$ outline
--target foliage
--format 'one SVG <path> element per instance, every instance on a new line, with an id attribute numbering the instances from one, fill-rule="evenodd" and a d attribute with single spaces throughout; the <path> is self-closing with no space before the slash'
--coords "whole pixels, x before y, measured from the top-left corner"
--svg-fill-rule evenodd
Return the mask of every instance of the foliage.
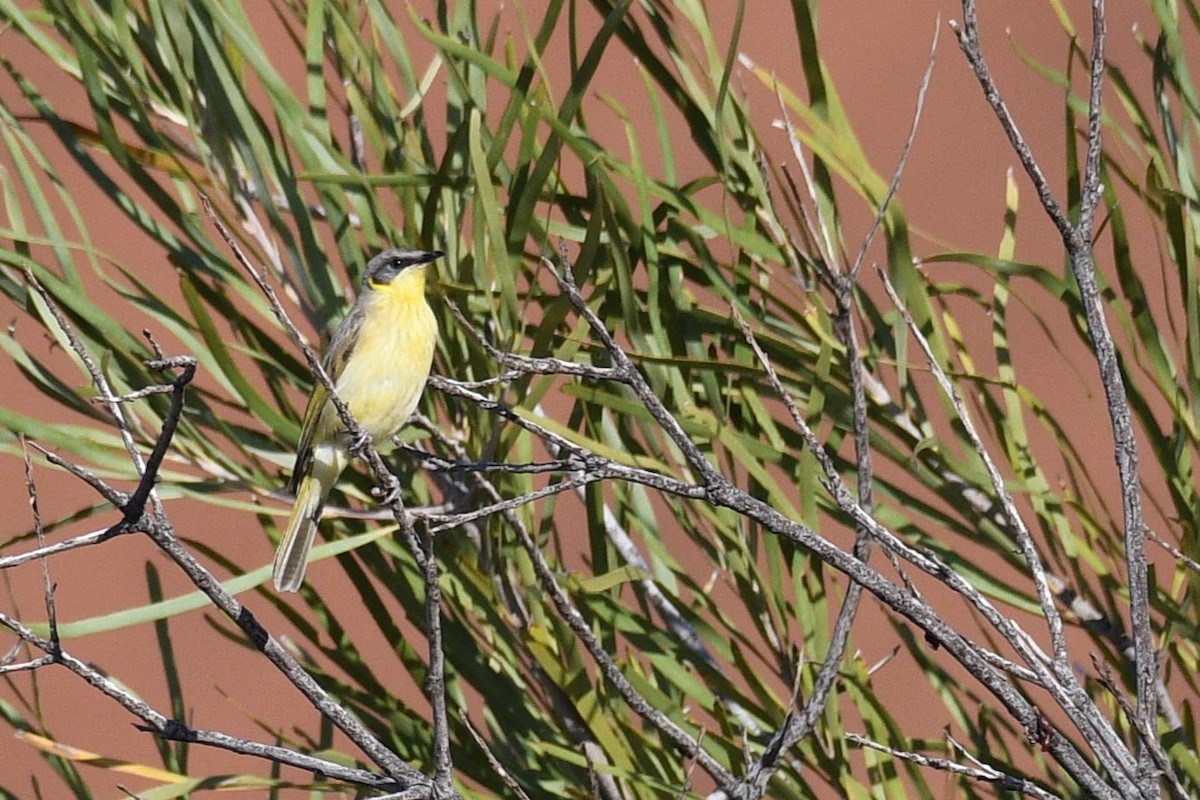
<path id="1" fill-rule="evenodd" d="M 472 3 L 439 3 L 428 19 L 410 5 L 361 0 L 272 3 L 273 21 L 232 0 L 149 3 L 46 0 L 38 11 L 0 0 L 5 37 L 22 39 L 77 84 L 87 107 L 62 102 L 8 58 L 3 64 L 24 102 L 0 105 L 4 157 L 0 289 L 69 353 L 69 344 L 27 276 L 44 286 L 119 395 L 158 382 L 147 343 L 121 322 L 132 308 L 168 351 L 195 355 L 200 368 L 161 480 L 161 495 L 243 510 L 246 528 L 276 536 L 279 520 L 245 498 L 277 491 L 298 434 L 299 403 L 312 378 L 267 302 L 213 230 L 199 199 L 208 195 L 308 331 L 327 329 L 372 252 L 396 241 L 445 249 L 435 307 L 443 325 L 435 372 L 463 383 L 491 380 L 505 371 L 451 311 L 453 305 L 500 350 L 606 367 L 611 361 L 542 261 L 569 265 L 591 308 L 631 355 L 655 393 L 711 463 L 747 493 L 846 548 L 856 525 L 823 487 L 820 465 L 783 408 L 735 317 L 743 316 L 840 471 L 853 483 L 853 402 L 848 361 L 833 299 L 818 277 L 846 270 L 857 249 L 841 220 L 882 209 L 890 182 L 868 161 L 822 62 L 811 6 L 793 3 L 792 35 L 806 67 L 802 92 L 737 59 L 737 35 L 723 43 L 701 2 L 548 1 L 540 18 L 518 1 L 513 32 Z M 847 582 L 819 558 L 732 510 L 616 481 L 579 489 L 585 530 L 564 527 L 574 491 L 521 505 L 514 513 L 550 557 L 573 603 L 637 689 L 733 773 L 758 756 L 787 715 L 793 686 L 810 695 Z M 456 776 L 464 796 L 507 791 L 454 709 L 472 708 L 493 753 L 531 796 L 583 796 L 599 772 L 628 796 L 675 796 L 691 784 L 690 765 L 608 685 L 541 585 L 504 515 L 496 514 L 438 535 Z M 1200 112 L 1178 30 L 1196 22 L 1151 3 L 1162 24 L 1136 77 L 1111 70 L 1101 262 L 1109 269 L 1105 295 L 1142 448 L 1142 483 L 1168 538 L 1195 559 L 1200 323 L 1193 141 Z M 1007 325 L 1015 304 L 1055 299 L 1083 326 L 1077 286 L 1058 266 L 1015 262 L 1016 219 L 1027 212 L 1011 184 L 1005 239 L 996 253 L 942 252 L 924 261 L 972 264 L 990 283 L 937 283 L 915 266 L 904 209 L 892 202 L 879 218 L 885 270 L 986 433 L 1076 625 L 1091 637 L 1085 648 L 1131 679 L 1118 626 L 1125 613 L 1120 505 L 1070 438 L 1071 426 L 1021 382 Z M 852 302 L 867 376 L 876 519 L 1013 613 L 1041 609 L 978 455 L 910 347 L 901 317 L 879 291 L 855 289 Z M 422 576 L 407 548 L 379 520 L 326 520 L 343 537 L 316 549 L 349 573 L 396 659 L 368 664 L 342 635 L 345 604 L 310 585 L 293 629 L 316 677 L 407 762 L 431 763 L 432 728 L 388 689 L 397 666 L 422 685 L 429 663 L 393 617 L 424 623 Z M 838 668 L 838 695 L 770 784 L 773 797 L 935 795 L 938 780 L 894 755 L 862 751 L 844 735 L 851 730 L 901 750 L 947 751 L 949 743 L 910 741 L 852 645 Z M 629 387 L 588 377 L 525 374 L 480 390 L 577 445 L 619 463 L 689 479 L 695 469 Z M 121 439 L 74 374 L 62 374 L 19 338 L 0 339 L 36 389 L 79 418 L 66 426 L 1 407 L 3 449 L 19 455 L 19 433 L 109 479 L 136 478 Z M 1060 794 L 1078 787 L 901 615 L 890 617 L 969 751 Z M 1174 768 L 1192 792 L 1200 783 L 1194 751 L 1194 571 L 1159 572 L 1152 613 L 1170 690 L 1190 695 L 1161 724 Z M 542 441 L 480 404 L 431 389 L 422 407 L 444 438 L 415 426 L 404 438 L 422 449 L 465 461 L 522 464 L 555 458 Z M 99 251 L 57 160 L 69 156 L 171 263 L 182 304 L 163 296 L 164 270 Z M 762 119 L 751 116 L 733 78 L 739 69 L 777 91 L 793 126 L 799 160 L 786 170 L 766 166 Z M 1033 65 L 1063 87 L 1070 208 L 1078 204 L 1086 101 L 1072 92 L 1073 75 Z M 196 596 L 94 620 L 62 621 L 64 640 L 167 618 L 204 602 Z M 488 501 L 469 483 L 432 470 L 412 482 L 408 506 Z M 125 406 L 130 429 L 148 452 L 168 415 L 168 398 L 153 394 Z M 500 497 L 514 498 L 570 480 L 570 471 L 489 473 Z M 293 604 L 262 588 L 267 569 L 230 553 L 208 554 L 238 573 L 249 604 Z M 598 75 L 633 58 L 641 85 L 624 96 L 595 96 Z M 1153 224 L 1160 245 L 1157 275 L 1131 256 L 1130 226 Z M 2 708 L 12 727 L 37 730 L 37 704 L 18 694 Z M 92 794 L 67 758 L 47 751 L 69 792 Z M 366 474 L 343 480 L 344 505 L 371 504 Z M 991 317 L 990 341 L 964 336 L 962 319 L 983 310 Z M 641 131 L 626 111 L 635 102 L 653 109 L 654 129 Z M 639 564 L 613 532 L 625 531 L 644 555 Z M 111 506 L 95 502 L 94 525 L 110 525 Z M 664 602 L 680 614 L 682 629 L 664 623 Z M 700 158 L 704 174 L 690 178 L 679 165 Z M 1113 699 L 1093 681 L 1087 687 L 1105 709 Z M 1038 441 L 1059 441 L 1049 467 Z M 163 768 L 173 774 L 181 762 L 165 747 Z M 271 771 L 248 761 L 246 782 Z M 963 778 L 964 797 L 988 790 Z"/>

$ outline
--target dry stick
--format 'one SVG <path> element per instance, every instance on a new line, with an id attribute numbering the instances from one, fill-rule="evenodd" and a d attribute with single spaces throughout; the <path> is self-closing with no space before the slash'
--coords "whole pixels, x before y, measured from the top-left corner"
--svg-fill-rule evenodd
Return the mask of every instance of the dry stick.
<path id="1" fill-rule="evenodd" d="M 1003 478 L 986 448 L 960 395 L 942 367 L 928 341 L 908 311 L 885 271 L 878 269 L 877 273 L 890 300 L 899 312 L 924 355 L 931 372 L 945 396 L 950 402 L 976 454 L 980 457 L 993 489 L 999 499 L 1008 527 L 1012 532 L 1030 570 L 1051 637 L 1056 675 L 1063 684 L 1078 685 L 1069 662 L 1062 620 L 1055 603 L 1042 560 L 1032 536 L 1019 512 Z"/>
<path id="2" fill-rule="evenodd" d="M 550 597 L 560 615 L 591 655 L 603 674 L 618 691 L 630 708 L 654 727 L 684 753 L 696 759 L 722 789 L 730 790 L 736 783 L 734 777 L 700 746 L 699 742 L 646 700 L 629 681 L 558 583 L 554 573 L 534 538 L 519 517 L 509 507 L 502 510 L 502 517 L 514 532 L 529 557 L 543 589 Z M 617 476 L 601 468 L 593 467 L 557 485 L 569 488 Z M 499 501 L 500 493 L 482 474 L 471 473 L 476 485 L 493 499 Z M 447 438 L 439 436 L 443 443 L 461 452 L 460 448 Z M 566 450 L 578 450 L 577 446 L 562 440 Z M 491 401 L 488 408 L 506 408 L 501 404 Z M 522 419 L 511 412 L 507 419 Z M 608 461 L 599 457 L 592 457 L 597 462 Z"/>
<path id="3" fill-rule="evenodd" d="M 1135 661 L 1134 646 L 1125 636 L 1120 622 L 1111 620 L 1108 616 L 1068 587 L 1068 582 L 1055 574 L 1047 573 L 1047 579 L 1055 595 L 1094 634 L 1110 641 L 1132 665 Z M 949 487 L 954 488 L 976 512 L 986 516 L 999 528 L 1006 528 L 1007 522 L 994 508 L 989 497 L 957 474 L 936 463 L 926 463 Z M 891 422 L 908 435 L 915 446 L 925 437 L 904 410 L 893 400 L 887 387 L 869 372 L 862 376 L 874 403 L 888 412 Z M 783 124 L 793 148 L 794 157 L 802 172 L 810 195 L 815 195 L 815 186 L 799 146 L 799 141 L 781 95 L 776 91 Z M 1163 681 L 1160 677 L 1156 682 L 1158 704 L 1172 729 L 1177 732 L 1184 725 Z M 908 589 L 919 597 L 919 592 L 892 552 L 886 553 Z M 814 224 L 806 214 L 802 214 L 802 221 L 808 232 L 810 241 L 819 244 L 825 240 L 816 234 Z M 821 218 L 821 207 L 816 205 L 817 215 Z M 825 256 L 826 260 L 833 264 L 833 257 Z M 785 167 L 785 176 L 792 180 Z M 798 193 L 793 183 L 792 192 Z"/>
<path id="4" fill-rule="evenodd" d="M 1170 554 L 1173 558 L 1191 571 L 1200 573 L 1200 563 L 1183 553 L 1179 548 L 1162 538 L 1151 529 L 1147 531 L 1148 538 L 1156 543 Z"/>
<path id="5" fill-rule="evenodd" d="M 621 380 L 621 375 L 615 368 L 598 366 L 559 359 L 554 357 L 534 357 L 517 355 L 501 350 L 491 343 L 470 321 L 459 307 L 453 303 L 447 303 L 450 311 L 460 325 L 493 360 L 517 374 L 562 375 L 600 380 Z"/>
<path id="6" fill-rule="evenodd" d="M 861 597 L 862 585 L 851 581 L 831 635 L 827 654 L 818 671 L 811 694 L 798 714 L 789 713 L 785 722 L 772 738 L 761 757 L 750 767 L 738 797 L 757 798 L 763 796 L 772 775 L 782 764 L 786 754 L 815 728 L 815 724 L 823 712 L 837 675 Z M 869 446 L 863 440 L 867 437 L 865 400 L 862 390 L 861 373 L 856 381 L 854 375 L 861 367 L 851 330 L 847 345 L 852 374 L 859 502 L 866 513 L 872 512 L 871 481 L 872 471 Z M 750 326 L 734 306 L 733 313 L 745 338 L 767 375 L 770 385 L 794 419 L 799 416 L 799 410 L 752 331 Z M 869 554 L 870 540 L 868 530 L 859 524 L 856 535 L 855 557 L 865 563 Z"/>
<path id="7" fill-rule="evenodd" d="M 552 432 L 519 414 L 516 410 L 502 402 L 479 393 L 457 382 L 435 375 L 430 377 L 429 385 L 446 394 L 468 400 L 481 409 L 492 412 L 543 440 L 551 443 L 559 450 L 569 453 L 571 457 L 577 459 L 584 468 L 603 463 L 609 463 L 607 459 L 603 459 L 563 437 Z M 606 377 L 599 379 L 621 380 L 620 377 L 605 370 Z"/>
<path id="8" fill-rule="evenodd" d="M 1055 655 L 1051 665 L 1059 684 L 1071 702 L 1062 706 L 1082 734 L 1094 733 L 1106 751 L 1124 768 L 1132 767 L 1127 750 L 1107 719 L 1103 717 L 1076 678 L 1068 658 L 1061 620 L 1040 558 L 1032 539 L 999 472 L 986 449 L 960 396 L 937 360 L 928 341 L 907 310 L 885 272 L 877 270 L 885 290 L 924 354 L 933 376 L 952 405 L 975 452 L 979 455 L 995 491 L 1000 499 L 1005 516 L 1030 567 L 1054 645 Z M 1087 741 L 1096 746 L 1093 738 L 1089 736 Z"/>
<path id="9" fill-rule="evenodd" d="M 900 759 L 922 766 L 944 771 L 994 785 L 997 790 L 1015 792 L 1042 800 L 1062 800 L 1059 796 L 1046 791 L 1029 780 L 1001 772 L 985 764 L 972 768 L 941 758 L 930 757 L 916 752 L 898 750 L 855 733 L 846 733 L 845 737 L 848 741 L 857 745 L 879 751 Z"/>
<path id="10" fill-rule="evenodd" d="M 571 477 L 564 481 L 537 489 L 516 497 L 504 499 L 492 504 L 457 514 L 431 514 L 423 518 L 439 524 L 431 527 L 430 532 L 435 535 L 499 513 L 528 505 L 541 499 L 581 488 L 598 481 L 615 478 L 617 474 L 604 471 L 590 471 Z M 418 517 L 425 516 L 419 513 L 414 513 Z"/>
<path id="11" fill-rule="evenodd" d="M 853 318 L 855 286 L 871 242 L 881 226 L 899 187 L 919 126 L 934 65 L 940 30 L 939 16 L 926 68 L 919 85 L 916 106 L 909 132 L 888 188 L 854 262 L 848 272 L 831 276 L 835 299 L 834 330 L 846 350 L 846 360 L 849 368 L 859 504 L 867 514 L 873 514 L 873 465 L 871 455 L 869 424 L 863 377 L 865 371 L 860 352 Z M 798 742 L 812 732 L 823 713 L 839 669 L 861 597 L 862 585 L 851 582 L 834 626 L 827 655 L 818 671 L 810 697 L 780 737 L 780 750 L 787 752 Z M 787 393 L 764 352 L 758 345 L 744 320 L 740 320 L 743 330 L 768 374 L 774 391 L 780 396 Z M 857 525 L 854 554 L 865 563 L 870 554 L 870 538 L 867 529 Z M 766 791 L 766 780 L 761 780 L 759 796 Z"/>
<path id="12" fill-rule="evenodd" d="M 1067 217 L 1058 204 L 1046 178 L 1005 103 L 985 61 L 979 41 L 978 21 L 974 0 L 962 0 L 964 19 L 961 28 L 956 21 L 950 20 L 948 24 L 955 33 L 960 46 L 985 94 L 985 99 L 993 109 L 1014 151 L 1034 185 L 1042 206 L 1065 240 L 1075 234 Z"/>
<path id="13" fill-rule="evenodd" d="M 813 229 L 814 224 L 804 211 L 804 205 L 789 173 L 785 170 L 804 224 L 809 231 L 809 239 L 817 244 L 827 265 L 837 263 L 837 255 L 828 241 L 832 236 L 817 195 L 814 178 L 805 160 L 800 141 L 781 94 L 776 86 L 776 99 L 779 106 L 784 126 L 792 146 L 793 156 L 801 171 L 809 196 L 824 235 L 818 238 Z M 863 383 L 864 390 L 868 391 L 879 408 L 896 407 L 883 384 L 870 373 L 860 369 L 857 376 Z M 919 598 L 920 593 L 896 555 L 889 550 L 885 550 L 886 556 L 909 592 Z M 898 411 L 892 420 L 918 442 L 924 438 L 922 434 L 903 413 Z M 834 284 L 826 272 L 819 269 L 815 272 L 819 279 L 833 291 L 836 299 L 841 295 L 840 287 Z M 918 98 L 918 113 L 914 115 L 914 126 L 910 131 L 910 143 L 914 134 L 916 121 L 924 102 L 924 93 L 920 92 Z M 894 183 L 907 158 L 905 153 L 893 179 Z M 873 227 L 882 219 L 882 214 L 877 214 Z M 859 260 L 865 257 L 866 247 L 860 251 Z M 860 413 L 856 407 L 855 414 Z"/>
<path id="14" fill-rule="evenodd" d="M 107 379 L 77 336 L 73 327 L 42 285 L 30 270 L 25 269 L 26 279 L 39 295 L 49 309 L 59 328 L 66 338 L 72 350 L 85 366 L 99 394 L 97 401 L 105 404 L 113 418 L 126 449 L 139 475 L 144 472 L 145 465 L 121 406 L 113 394 Z M 161 510 L 161 505 L 156 493 L 152 495 L 156 510 Z"/>
<path id="15" fill-rule="evenodd" d="M 444 473 L 455 473 L 476 472 L 494 474 L 531 474 L 562 473 L 576 471 L 582 467 L 579 463 L 568 459 L 540 462 L 516 462 L 451 460 L 440 455 L 408 446 L 402 446 L 405 452 L 422 460 L 428 470 Z"/>
<path id="16" fill-rule="evenodd" d="M 1106 319 L 1097 280 L 1091 237 L 1095 213 L 1101 201 L 1102 101 L 1104 75 L 1105 7 L 1103 0 L 1092 0 L 1093 37 L 1091 46 L 1087 148 L 1078 222 L 1072 225 L 1060 208 L 1032 152 L 1019 131 L 984 60 L 979 41 L 977 13 L 974 0 L 963 0 L 963 28 L 954 27 L 959 43 L 1001 125 L 1037 191 L 1043 207 L 1060 232 L 1079 289 L 1094 354 L 1096 358 L 1112 426 L 1123 508 L 1125 557 L 1128 576 L 1137 701 L 1138 730 L 1155 730 L 1157 719 L 1158 667 L 1149 608 L 1148 571 L 1138 463 L 1138 450 L 1128 400 L 1116 350 Z M 1146 795 L 1156 794 L 1150 753 L 1143 751 L 1138 756 L 1139 784 Z"/>
<path id="17" fill-rule="evenodd" d="M 430 384 L 453 396 L 463 398 L 516 424 L 544 441 L 550 450 L 566 448 L 570 451 L 569 459 L 584 465 L 576 468 L 576 475 L 566 481 L 520 496 L 457 514 L 413 512 L 414 517 L 435 520 L 440 523 L 433 531 L 438 532 L 505 510 L 518 507 L 546 495 L 556 494 L 567 488 L 576 488 L 599 480 L 614 479 L 638 484 L 687 499 L 704 500 L 709 495 L 706 487 L 681 481 L 670 476 L 613 462 L 590 453 L 516 413 L 504 404 L 465 389 L 461 384 L 434 375 Z M 891 538 L 885 541 L 889 555 L 893 560 L 899 552 L 908 560 L 937 577 L 950 573 L 943 565 L 932 567 L 935 563 L 923 555 L 917 554 L 890 534 L 885 534 Z M 1041 676 L 994 653 L 979 648 L 978 655 L 991 665 L 1020 679 L 1041 685 L 1043 681 Z M 951 586 L 980 606 L 984 601 L 969 585 L 960 584 Z M 793 403 L 792 415 L 802 429 L 806 424 Z M 460 462 L 465 471 L 472 472 L 470 463 Z M 823 462 L 835 476 L 831 462 Z M 987 609 L 980 609 L 990 618 Z"/>
<path id="18" fill-rule="evenodd" d="M 444 641 L 442 631 L 441 608 L 441 594 L 439 582 L 439 568 L 434 552 L 434 533 L 427 528 L 421 542 L 424 547 L 426 556 L 424 568 L 426 632 L 429 654 L 428 672 L 425 683 L 425 689 L 430 698 L 433 729 L 434 781 L 434 797 L 445 798 L 456 796 L 453 784 L 453 755 L 451 751 L 446 697 Z"/>
<path id="19" fill-rule="evenodd" d="M 0 612 L 0 624 L 11 630 L 24 642 L 47 653 L 43 662 L 60 664 L 142 721 L 141 729 L 166 739 L 207 745 L 239 754 L 268 759 L 339 780 L 364 786 L 388 788 L 397 786 L 397 782 L 391 778 L 300 753 L 281 747 L 264 744 L 218 732 L 194 728 L 157 711 L 120 684 L 86 662 L 55 646 L 50 640 L 39 636 L 16 620 Z"/>
<path id="20" fill-rule="evenodd" d="M 50 655 L 45 655 L 25 662 L 5 663 L 0 664 L 0 675 L 4 675 L 24 671 L 32 671 L 57 663 L 56 656 Z M 18 639 L 17 645 L 21 646 L 21 641 Z"/>
<path id="21" fill-rule="evenodd" d="M 1105 614 L 1068 586 L 1067 581 L 1051 572 L 1047 572 L 1047 582 L 1055 596 L 1092 634 L 1110 642 L 1132 665 L 1134 661 L 1133 643 L 1125 634 L 1121 622 Z M 988 496 L 957 474 L 936 463 L 926 464 L 976 512 L 990 520 L 997 528 L 1007 528 L 1007 520 L 995 507 Z M 863 377 L 874 403 L 886 411 L 892 423 L 907 434 L 914 445 L 923 439 L 923 435 L 910 418 L 892 399 L 886 387 L 868 372 Z M 1183 724 L 1163 681 L 1160 677 L 1156 684 L 1159 708 L 1173 731 L 1181 731 Z M 910 591 L 920 596 L 892 552 L 886 552 Z M 921 458 L 932 451 L 925 450 Z"/>
<path id="22" fill-rule="evenodd" d="M 35 550 L 6 557 L 0 558 L 0 570 L 12 568 L 37 559 L 43 559 L 51 555 L 100 543 L 113 536 L 114 528 L 110 527 L 84 534 L 57 543 L 46 545 L 40 532 L 38 537 L 39 545 Z M 89 470 L 64 459 L 34 442 L 27 442 L 22 438 L 23 443 L 37 450 L 51 463 L 67 471 L 94 489 L 109 502 L 116 507 L 121 508 L 129 501 L 130 495 L 114 489 Z"/>
<path id="23" fill-rule="evenodd" d="M 720 663 L 704 642 L 696 628 L 659 586 L 656 579 L 648 577 L 637 580 L 635 584 L 659 615 L 669 633 L 682 644 L 710 669 L 719 674 L 723 673 Z M 650 575 L 652 571 L 650 564 L 630 534 L 620 522 L 608 503 L 604 502 L 602 507 L 603 521 L 606 536 L 625 562 Z M 719 689 L 713 693 L 731 715 L 741 724 L 746 734 L 756 736 L 762 733 L 762 729 L 749 710 L 736 700 Z M 575 489 L 581 501 L 586 501 L 584 486 L 580 486 Z M 584 473 L 578 468 L 573 468 L 571 478 L 583 477 Z M 541 411 L 540 404 L 535 410 Z"/>
<path id="24" fill-rule="evenodd" d="M 49 636 L 48 642 L 50 647 L 46 652 L 49 657 L 54 658 L 61 652 L 56 607 L 54 596 L 55 588 L 50 576 L 48 558 L 42 555 L 41 564 L 43 581 L 44 601 L 47 613 Z M 45 533 L 39 509 L 37 491 L 33 473 L 33 467 L 26 438 L 22 433 L 20 437 L 24 464 L 24 474 L 36 536 L 40 549 L 45 550 Z"/>
<path id="25" fill-rule="evenodd" d="M 586 302 L 566 268 L 561 271 L 547 264 L 572 304 L 610 354 L 623 379 L 702 478 L 704 484 L 686 495 L 729 509 L 754 520 L 773 533 L 798 544 L 865 587 L 899 614 L 905 616 L 942 644 L 979 682 L 990 690 L 1023 725 L 1032 742 L 1039 736 L 1041 714 L 981 653 L 981 648 L 953 629 L 925 603 L 899 589 L 874 570 L 801 523 L 788 518 L 769 505 L 734 486 L 710 464 L 666 408 Z M 964 597 L 1025 656 L 1032 666 L 1044 675 L 1045 686 L 1065 708 L 1072 702 L 1060 689 L 1036 656 L 1036 645 L 1021 637 L 1014 623 L 1002 616 L 980 592 L 934 557 L 913 550 L 860 508 L 842 481 L 834 464 L 802 418 L 795 420 L 824 473 L 823 482 L 840 509 L 887 546 Z M 1044 745 L 1086 791 L 1099 797 L 1118 797 L 1065 737 L 1053 734 Z"/>
<path id="26" fill-rule="evenodd" d="M 64 459 L 35 442 L 30 442 L 31 446 L 38 450 L 49 462 L 66 470 L 95 490 L 106 500 L 117 507 L 125 506 L 129 499 L 129 495 L 112 487 L 90 471 L 74 463 Z"/>
<path id="27" fill-rule="evenodd" d="M 461 721 L 471 738 L 482 751 L 491 769 L 501 780 L 509 790 L 517 796 L 519 800 L 532 800 L 504 765 L 500 761 L 465 712 L 461 717 Z"/>
<path id="28" fill-rule="evenodd" d="M 1152 758 L 1159 773 L 1163 778 L 1175 800 L 1188 800 L 1189 794 L 1178 776 L 1174 772 L 1170 759 L 1158 739 L 1156 730 L 1139 730 L 1142 739 L 1146 744 Z M 1117 683 L 1110 664 L 1100 660 L 1097 654 L 1092 653 L 1091 658 L 1098 675 L 1098 679 L 1102 686 L 1110 692 L 1126 716 L 1135 725 L 1141 724 L 1135 709 Z"/>
<path id="29" fill-rule="evenodd" d="M 519 518 L 510 511 L 506 511 L 506 520 L 516 533 L 531 562 L 542 588 L 546 591 L 558 612 L 590 654 L 607 679 L 621 695 L 632 711 L 640 716 L 683 753 L 696 760 L 722 790 L 730 791 L 736 786 L 736 780 L 714 757 L 701 748 L 699 741 L 642 696 L 616 664 L 614 659 L 605 649 L 588 622 L 576 608 L 558 583 L 553 571 L 537 543 Z"/>
<path id="30" fill-rule="evenodd" d="M 768 507 L 731 489 L 733 500 L 724 499 L 725 491 L 714 491 L 713 487 L 688 484 L 669 477 L 610 463 L 607 467 L 610 477 L 637 482 L 685 497 L 720 503 L 758 520 L 770 529 L 806 547 L 868 588 L 887 603 L 941 640 L 987 686 L 1033 731 L 1038 713 L 1007 685 L 1001 676 L 989 673 L 986 668 L 993 667 L 1010 671 L 1024 679 L 1043 683 L 1042 678 L 979 648 L 961 637 L 914 597 L 900 593 L 877 573 L 864 567 L 856 560 L 848 563 L 842 558 L 845 554 L 801 525 L 783 517 Z M 912 550 L 854 505 L 853 500 L 836 481 L 840 478 L 809 430 L 809 442 L 832 477 L 828 490 L 843 501 L 843 508 L 885 543 L 912 563 L 940 579 L 968 599 L 998 628 L 1006 622 L 975 589 L 945 567 L 928 557 Z M 1081 783 L 1098 796 L 1115 796 L 1090 770 L 1066 740 L 1056 736 L 1048 745 Z M 518 416 L 501 404 L 447 383 L 446 388 L 502 415 L 555 445 L 563 445 L 576 452 L 584 451 Z M 574 304 L 586 318 L 591 312 L 572 285 L 564 288 Z M 651 408 L 659 402 L 642 382 L 640 396 Z M 620 377 L 632 384 L 640 376 L 622 370 Z M 1031 644 L 1021 640 L 1018 633 L 1010 630 L 1009 635 L 1027 647 Z M 806 431 L 804 419 L 798 418 L 796 424 Z M 589 324 L 602 327 L 594 315 Z"/>
<path id="31" fill-rule="evenodd" d="M 454 382 L 432 375 L 429 384 L 447 393 L 470 401 L 482 409 L 490 411 L 541 439 L 550 448 L 564 449 L 582 465 L 578 468 L 581 474 L 569 488 L 600 480 L 614 479 L 636 483 L 681 497 L 696 500 L 708 499 L 709 491 L 705 485 L 687 482 L 671 476 L 633 466 L 618 463 L 592 453 L 522 416 L 503 403 L 463 388 Z M 541 495 L 561 492 L 560 484 L 530 493 L 522 497 L 533 499 Z M 453 520 L 468 520 L 487 515 L 476 512 L 467 512 L 447 518 Z M 503 502 L 510 508 L 525 504 L 519 498 Z M 452 524 L 447 522 L 437 530 Z"/>
<path id="32" fill-rule="evenodd" d="M 546 590 L 559 613 L 592 656 L 609 682 L 615 687 L 632 711 L 640 716 L 685 755 L 695 760 L 722 790 L 731 791 L 736 784 L 734 776 L 701 746 L 700 737 L 693 737 L 640 694 L 616 664 L 612 656 L 607 652 L 589 625 L 558 584 L 553 572 L 535 541 L 519 518 L 511 512 L 506 512 L 506 518 L 530 557 L 542 587 Z"/>
<path id="33" fill-rule="evenodd" d="M 187 355 L 145 362 L 148 368 L 155 370 L 178 368 L 183 369 L 171 382 L 172 392 L 171 405 L 158 438 L 145 465 L 144 471 L 137 487 L 122 508 L 127 523 L 143 517 L 147 500 L 153 494 L 161 464 L 169 448 L 182 415 L 185 388 L 193 379 L 197 364 L 196 359 Z M 156 515 L 164 515 L 160 504 L 156 504 Z"/>
<path id="34" fill-rule="evenodd" d="M 94 545 L 111 538 L 112 534 L 111 527 L 84 534 L 56 543 L 39 547 L 33 550 L 0 559 L 0 570 L 8 569 L 55 554 Z"/>
<path id="35" fill-rule="evenodd" d="M 883 221 L 898 190 L 920 123 L 936 59 L 936 53 L 940 39 L 940 25 L 941 17 L 939 12 L 936 19 L 934 34 L 926 67 L 918 88 L 916 105 L 909 131 L 898 162 L 893 172 L 888 188 L 861 246 L 854 263 L 846 276 L 845 289 L 856 283 L 867 254 L 876 234 L 882 226 Z"/>
<path id="36" fill-rule="evenodd" d="M 721 664 L 705 643 L 696 627 L 660 587 L 656 579 L 648 577 L 636 581 L 636 585 L 656 611 L 670 634 L 716 674 L 724 674 Z M 648 575 L 652 573 L 651 565 L 628 531 L 620 522 L 606 501 L 602 506 L 603 522 L 606 536 L 624 561 Z M 714 695 L 743 728 L 746 734 L 757 736 L 762 733 L 762 728 L 747 708 L 720 689 L 714 689 Z M 586 500 L 582 486 L 575 491 L 582 501 Z"/>
<path id="37" fill-rule="evenodd" d="M 799 714 L 790 712 L 761 755 L 749 769 L 736 796 L 748 799 L 762 797 L 772 776 L 782 764 L 786 755 L 795 744 L 810 733 L 824 708 L 838 672 L 861 596 L 862 585 L 851 581 L 837 618 L 825 659 L 818 671 L 813 690 Z M 761 348 L 748 323 L 734 305 L 732 312 L 745 338 L 767 374 L 772 389 L 794 417 L 800 415 L 792 397 L 783 385 L 766 354 Z M 871 511 L 870 482 L 871 469 L 869 450 L 859 449 L 859 413 L 862 396 L 860 383 L 858 393 L 854 394 L 856 455 L 859 461 L 859 480 L 860 502 L 865 510 Z M 855 556 L 865 563 L 869 552 L 869 533 L 860 526 L 855 540 Z"/>

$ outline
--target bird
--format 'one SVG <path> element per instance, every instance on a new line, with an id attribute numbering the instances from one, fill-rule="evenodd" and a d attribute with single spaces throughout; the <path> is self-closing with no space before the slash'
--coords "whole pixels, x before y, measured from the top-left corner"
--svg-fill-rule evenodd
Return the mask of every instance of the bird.
<path id="1" fill-rule="evenodd" d="M 425 296 L 427 268 L 444 252 L 400 247 L 381 252 L 369 260 L 356 301 L 335 332 L 322 359 L 323 368 L 360 427 L 376 441 L 390 437 L 402 427 L 415 410 L 431 370 L 438 329 L 437 320 Z M 295 592 L 302 586 L 310 550 L 326 498 L 350 460 L 355 443 L 321 381 L 316 381 L 309 397 L 288 490 L 295 496 L 292 512 L 275 555 L 272 581 L 277 592 Z"/>

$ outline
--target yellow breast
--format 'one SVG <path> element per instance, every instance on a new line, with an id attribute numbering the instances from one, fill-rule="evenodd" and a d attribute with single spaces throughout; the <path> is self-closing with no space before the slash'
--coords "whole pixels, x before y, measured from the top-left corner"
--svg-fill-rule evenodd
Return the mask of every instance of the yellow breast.
<path id="1" fill-rule="evenodd" d="M 388 285 L 365 289 L 367 310 L 356 347 L 336 384 L 339 395 L 344 398 L 360 425 L 377 441 L 395 433 L 415 410 L 429 374 L 437 336 L 437 322 L 424 296 L 425 270 L 424 265 L 404 271 Z"/>

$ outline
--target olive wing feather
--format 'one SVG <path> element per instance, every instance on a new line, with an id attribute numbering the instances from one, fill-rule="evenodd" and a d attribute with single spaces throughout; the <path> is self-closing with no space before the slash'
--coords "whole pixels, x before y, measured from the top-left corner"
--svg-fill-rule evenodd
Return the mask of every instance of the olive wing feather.
<path id="1" fill-rule="evenodd" d="M 340 426 L 336 408 L 327 403 L 328 393 L 325 385 L 314 377 L 314 384 L 305 413 L 295 464 L 288 486 L 288 492 L 295 494 L 301 482 L 311 469 L 314 445 L 318 437 L 322 440 Z M 356 303 L 335 332 L 322 362 L 325 372 L 336 386 L 357 345 L 365 313 L 362 303 Z"/>

